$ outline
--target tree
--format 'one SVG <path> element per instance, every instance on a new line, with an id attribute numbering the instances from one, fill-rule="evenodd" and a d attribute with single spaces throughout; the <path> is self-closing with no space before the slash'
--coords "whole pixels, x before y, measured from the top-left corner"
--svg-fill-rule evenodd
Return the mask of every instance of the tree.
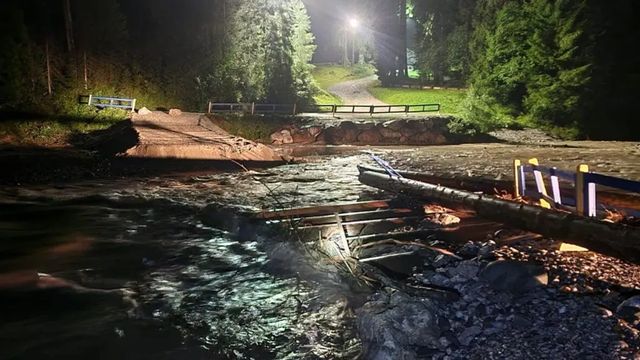
<path id="1" fill-rule="evenodd" d="M 470 61 L 469 48 L 471 29 L 471 21 L 476 0 L 413 0 L 413 15 L 419 26 L 417 57 L 417 64 L 423 79 L 432 81 L 438 85 L 442 85 L 445 78 L 450 78 L 465 82 L 469 72 Z"/>
<path id="2" fill-rule="evenodd" d="M 298 0 L 267 0 L 259 2 L 237 2 L 232 10 L 231 23 L 228 42 L 230 46 L 224 68 L 226 73 L 213 78 L 230 78 L 224 83 L 232 83 L 238 100 L 247 101 L 265 101 L 281 103 L 289 103 L 300 100 L 305 102 L 310 97 L 312 86 L 309 63 L 314 49 L 309 20 L 303 4 Z"/>

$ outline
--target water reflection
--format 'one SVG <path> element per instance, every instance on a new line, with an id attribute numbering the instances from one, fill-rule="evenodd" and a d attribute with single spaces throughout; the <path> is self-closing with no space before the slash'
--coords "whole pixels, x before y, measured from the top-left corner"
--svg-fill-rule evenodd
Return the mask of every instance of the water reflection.
<path id="1" fill-rule="evenodd" d="M 251 185 L 255 174 L 222 174 L 201 178 L 143 180 L 138 182 L 102 184 L 78 184 L 53 188 L 29 188 L 3 194 L 0 215 L 0 358 L 187 358 L 298 358 L 337 357 L 331 346 L 354 346 L 358 342 L 343 329 L 349 314 L 343 314 L 345 303 L 338 297 L 326 298 L 318 294 L 326 291 L 290 272 L 274 271 L 261 241 L 240 242 L 224 231 L 202 224 L 200 208 L 214 200 L 256 205 L 268 201 L 273 192 L 266 187 Z M 287 195 L 296 189 L 295 182 L 303 176 L 325 177 L 335 171 L 334 187 L 343 185 L 347 194 L 358 193 L 336 174 L 345 170 L 346 162 L 329 171 L 318 166 L 316 174 L 291 167 L 274 169 L 275 177 L 294 179 L 274 191 Z M 232 187 L 237 191 L 212 192 L 208 189 L 219 188 L 225 181 L 244 184 Z M 313 187 L 300 190 L 298 201 L 317 190 Z M 314 194 L 311 201 L 323 201 Z"/>

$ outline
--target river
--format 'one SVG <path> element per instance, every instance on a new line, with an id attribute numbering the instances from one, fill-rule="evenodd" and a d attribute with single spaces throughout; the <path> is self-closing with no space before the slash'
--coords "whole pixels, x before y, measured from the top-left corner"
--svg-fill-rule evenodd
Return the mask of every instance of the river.
<path id="1" fill-rule="evenodd" d="M 241 241 L 223 229 L 232 216 L 229 206 L 253 210 L 380 198 L 380 193 L 357 182 L 357 164 L 371 161 L 361 147 L 338 147 L 321 149 L 306 148 L 303 162 L 262 170 L 68 182 L 56 184 L 3 187 L 0 192 L 0 359 L 45 358 L 261 359 L 336 358 L 358 355 L 359 347 L 352 312 L 347 307 L 352 290 L 333 274 L 318 273 L 304 264 L 305 254 L 288 245 L 285 237 L 256 237 Z M 377 149 L 401 168 L 417 168 L 438 173 L 476 175 L 493 178 L 509 177 L 512 158 L 534 156 L 559 167 L 572 168 L 576 162 L 591 161 L 596 169 L 637 179 L 640 167 L 638 143 L 598 143 L 594 145 L 572 144 L 566 146 L 487 144 L 413 148 L 393 148 Z"/>
<path id="2" fill-rule="evenodd" d="M 355 165 L 366 160 L 366 155 L 354 149 L 343 152 L 343 156 L 309 156 L 305 162 L 260 171 L 177 175 L 161 177 L 117 179 L 22 187 L 4 187 L 0 193 L 0 235 L 2 239 L 0 255 L 1 293 L 0 358 L 152 358 L 156 359 L 197 358 L 334 358 L 345 352 L 358 353 L 358 345 L 350 315 L 343 312 L 345 293 L 349 291 L 338 279 L 324 281 L 315 274 L 302 274 L 300 268 L 287 268 L 286 262 L 266 250 L 265 241 L 277 246 L 279 238 L 240 241 L 220 226 L 228 219 L 213 219 L 208 209 L 232 205 L 255 209 L 358 200 L 366 190 L 357 182 Z M 291 247 L 286 249 L 286 256 L 305 258 L 303 254 Z M 8 286 L 9 282 L 19 282 L 19 286 Z"/>

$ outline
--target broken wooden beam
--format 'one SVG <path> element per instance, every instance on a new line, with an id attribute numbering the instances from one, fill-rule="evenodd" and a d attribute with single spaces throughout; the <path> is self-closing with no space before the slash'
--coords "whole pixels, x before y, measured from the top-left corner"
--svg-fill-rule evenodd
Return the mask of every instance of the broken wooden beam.
<path id="1" fill-rule="evenodd" d="M 514 187 L 514 182 L 511 180 L 500 180 L 487 178 L 458 175 L 445 177 L 430 173 L 398 170 L 397 172 L 405 178 L 432 184 L 436 184 L 452 188 L 463 188 L 469 191 L 481 191 L 491 195 L 496 191 L 505 191 L 511 193 Z M 610 189 L 605 188 L 598 190 L 598 197 L 601 202 L 612 208 L 627 209 L 637 209 L 640 205 L 640 196 Z M 564 181 L 559 184 L 561 194 L 563 198 L 572 198 L 575 193 L 575 189 Z M 385 174 L 385 170 L 381 168 L 364 165 L 357 165 L 360 172 L 368 171 Z M 535 181 L 530 180 L 526 182 L 529 189 L 535 187 Z"/>
<path id="2" fill-rule="evenodd" d="M 618 224 L 614 224 L 595 220 L 568 213 L 500 199 L 490 195 L 473 193 L 403 178 L 391 177 L 387 175 L 362 169 L 358 179 L 364 184 L 381 189 L 411 197 L 439 202 L 447 206 L 467 208 L 473 210 L 480 216 L 525 230 L 536 232 L 548 237 L 570 240 L 570 242 L 608 255 L 635 262 L 640 262 L 640 229 Z"/>

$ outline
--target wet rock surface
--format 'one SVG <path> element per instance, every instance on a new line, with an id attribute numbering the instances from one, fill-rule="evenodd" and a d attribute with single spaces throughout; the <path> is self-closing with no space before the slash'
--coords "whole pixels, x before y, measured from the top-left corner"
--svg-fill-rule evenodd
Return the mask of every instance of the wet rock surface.
<path id="1" fill-rule="evenodd" d="M 391 289 L 391 296 L 383 292 L 375 296 L 357 312 L 359 316 L 358 323 L 366 353 L 371 355 L 384 354 L 390 358 L 423 359 L 520 359 L 524 358 L 547 359 L 570 358 L 605 359 L 634 359 L 640 349 L 640 340 L 637 326 L 638 296 L 626 299 L 619 291 L 634 293 L 640 284 L 639 266 L 593 253 L 563 253 L 547 250 L 558 244 L 550 240 L 539 243 L 525 242 L 512 246 L 497 246 L 491 241 L 461 244 L 451 248 L 468 260 L 438 255 L 424 256 L 425 269 L 408 278 L 407 283 L 446 288 L 457 291 L 461 297 L 453 302 L 409 297 L 408 303 L 426 301 L 429 305 L 426 313 L 436 324 L 429 334 L 436 342 L 411 343 L 406 340 L 416 335 L 417 329 L 396 325 L 400 322 L 388 314 L 391 308 L 395 317 L 400 308 L 381 302 L 380 297 L 404 297 Z M 368 333 L 372 327 L 386 330 L 387 334 L 376 337 Z M 415 317 L 414 309 L 402 308 L 406 320 Z M 609 268 L 598 275 L 593 273 L 586 275 L 582 270 Z M 479 249 L 494 249 L 480 257 Z M 543 275 L 548 275 L 552 280 L 546 286 Z M 625 281 L 624 289 L 613 284 Z"/>

